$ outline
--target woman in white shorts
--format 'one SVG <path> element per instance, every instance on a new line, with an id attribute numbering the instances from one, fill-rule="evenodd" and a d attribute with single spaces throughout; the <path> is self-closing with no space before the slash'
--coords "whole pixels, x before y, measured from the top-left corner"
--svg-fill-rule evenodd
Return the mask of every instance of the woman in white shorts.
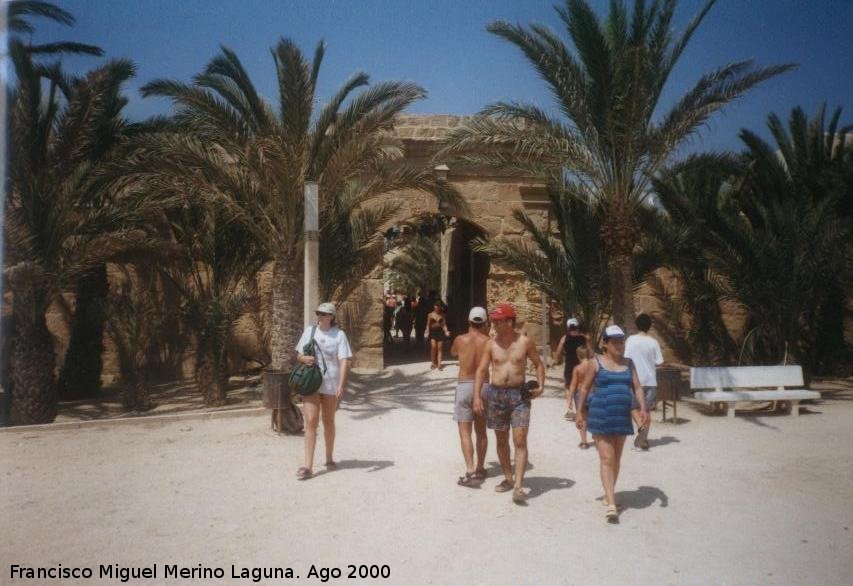
<path id="1" fill-rule="evenodd" d="M 318 361 L 322 373 L 325 366 L 322 383 L 318 392 L 303 397 L 303 411 L 305 422 L 305 463 L 298 469 L 297 477 L 302 480 L 310 478 L 313 473 L 313 461 L 318 427 L 321 414 L 323 422 L 326 458 L 325 466 L 329 470 L 337 469 L 333 456 L 335 433 L 335 413 L 346 390 L 347 380 L 352 352 L 346 334 L 335 325 L 336 307 L 331 303 L 322 303 L 316 309 L 317 325 L 314 335 L 316 357 L 302 354 L 305 345 L 310 342 L 313 326 L 309 326 L 304 330 L 296 348 L 299 362 L 310 365 Z"/>

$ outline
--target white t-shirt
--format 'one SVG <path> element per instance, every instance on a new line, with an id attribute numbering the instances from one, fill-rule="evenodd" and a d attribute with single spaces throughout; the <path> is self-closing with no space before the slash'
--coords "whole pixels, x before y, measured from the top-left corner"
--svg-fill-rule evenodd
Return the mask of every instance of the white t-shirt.
<path id="1" fill-rule="evenodd" d="M 352 351 L 345 333 L 336 326 L 332 326 L 328 331 L 324 331 L 317 327 L 314 338 L 323 357 L 317 357 L 317 363 L 323 373 L 323 359 L 324 357 L 326 369 L 319 392 L 323 394 L 335 395 L 339 382 L 339 360 L 352 358 Z M 313 326 L 309 326 L 304 330 L 296 348 L 297 353 L 303 353 L 304 347 L 310 340 Z"/>
<path id="2" fill-rule="evenodd" d="M 660 346 L 657 340 L 646 334 L 637 334 L 628 337 L 626 342 L 624 355 L 632 360 L 636 367 L 640 384 L 642 386 L 657 387 L 656 374 L 656 365 L 663 364 L 663 358 Z"/>

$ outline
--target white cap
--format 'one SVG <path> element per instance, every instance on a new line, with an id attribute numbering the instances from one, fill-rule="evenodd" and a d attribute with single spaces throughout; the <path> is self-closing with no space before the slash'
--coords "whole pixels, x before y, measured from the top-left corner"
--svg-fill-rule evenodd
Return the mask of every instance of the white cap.
<path id="1" fill-rule="evenodd" d="M 625 332 L 617 325 L 609 325 L 605 330 L 603 338 L 606 340 L 612 338 L 625 338 Z"/>
<path id="2" fill-rule="evenodd" d="M 475 306 L 470 310 L 468 318 L 469 322 L 480 324 L 487 322 L 487 313 L 485 309 L 479 306 Z"/>
<path id="3" fill-rule="evenodd" d="M 316 311 L 318 312 L 330 314 L 334 317 L 336 314 L 336 308 L 334 304 L 329 302 L 325 302 L 318 305 Z"/>
<path id="4" fill-rule="evenodd" d="M 566 326 L 569 327 L 579 327 L 579 321 L 577 318 L 571 317 L 573 318 L 569 318 L 566 322 Z"/>

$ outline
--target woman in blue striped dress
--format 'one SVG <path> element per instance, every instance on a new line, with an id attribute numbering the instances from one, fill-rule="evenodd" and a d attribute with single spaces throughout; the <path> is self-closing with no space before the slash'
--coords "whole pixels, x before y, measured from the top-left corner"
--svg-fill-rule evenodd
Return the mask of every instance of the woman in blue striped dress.
<path id="1" fill-rule="evenodd" d="M 624 357 L 625 333 L 618 325 L 611 325 L 606 328 L 603 336 L 604 354 L 595 358 L 591 363 L 580 386 L 581 394 L 579 405 L 587 405 L 586 400 L 594 384 L 595 392 L 591 397 L 587 408 L 579 412 L 576 422 L 578 429 L 586 429 L 594 436 L 600 459 L 600 475 L 605 494 L 606 518 L 612 522 L 618 522 L 618 510 L 615 500 L 615 484 L 618 477 L 621 457 L 626 437 L 634 433 L 631 416 L 632 400 L 635 396 L 640 406 L 640 424 L 645 427 L 648 416 L 644 401 L 644 394 L 632 361 Z"/>

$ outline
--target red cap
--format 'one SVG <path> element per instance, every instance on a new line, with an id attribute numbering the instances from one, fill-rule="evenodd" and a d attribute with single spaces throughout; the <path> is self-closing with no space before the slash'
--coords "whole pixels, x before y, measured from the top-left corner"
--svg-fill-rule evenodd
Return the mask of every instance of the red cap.
<path id="1" fill-rule="evenodd" d="M 501 303 L 496 306 L 494 310 L 490 314 L 491 320 L 513 319 L 517 317 L 516 312 L 514 308 L 511 304 L 507 303 Z"/>

